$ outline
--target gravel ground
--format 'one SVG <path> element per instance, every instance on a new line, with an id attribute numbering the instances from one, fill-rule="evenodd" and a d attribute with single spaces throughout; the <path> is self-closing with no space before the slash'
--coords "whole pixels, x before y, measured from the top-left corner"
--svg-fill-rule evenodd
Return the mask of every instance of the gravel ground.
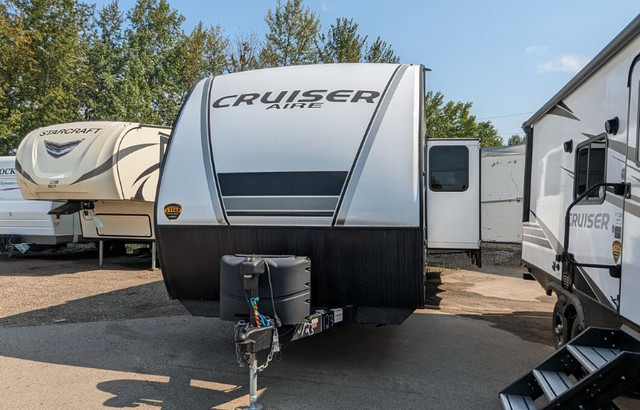
<path id="1" fill-rule="evenodd" d="M 0 326 L 8 327 L 41 325 L 55 323 L 73 323 L 188 314 L 178 301 L 169 300 L 159 269 L 151 272 L 149 255 L 133 255 L 105 258 L 105 266 L 98 267 L 97 252 L 94 248 L 72 247 L 63 250 L 35 252 L 8 257 L 6 253 L 0 255 Z M 537 283 L 521 280 L 520 246 L 486 244 L 483 248 L 483 269 L 475 268 L 465 254 L 429 255 L 428 308 L 451 314 L 489 321 L 496 327 L 516 334 L 524 340 L 548 344 L 552 343 L 550 327 L 554 299 L 545 295 Z M 525 289 L 533 295 L 491 294 L 495 280 L 511 280 L 515 289 Z"/>
<path id="2" fill-rule="evenodd" d="M 98 266 L 97 252 L 92 249 L 80 249 L 38 252 L 9 256 L 5 253 L 0 256 L 0 326 L 27 326 L 57 323 L 89 322 L 105 320 L 187 314 L 180 302 L 169 300 L 160 270 L 150 271 L 150 258 L 131 255 L 107 258 L 103 267 Z"/>

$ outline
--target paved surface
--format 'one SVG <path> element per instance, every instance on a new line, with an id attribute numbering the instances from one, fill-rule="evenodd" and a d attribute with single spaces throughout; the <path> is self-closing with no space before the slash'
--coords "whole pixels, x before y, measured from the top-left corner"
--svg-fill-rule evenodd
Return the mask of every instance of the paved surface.
<path id="1" fill-rule="evenodd" d="M 218 320 L 178 316 L 141 319 L 0 329 L 0 393 L 3 408 L 40 408 L 81 409 L 105 407 L 186 409 L 234 408 L 247 402 L 247 371 L 237 367 L 232 340 L 232 328 Z M 489 322 L 450 315 L 419 312 L 401 326 L 351 326 L 338 329 L 286 346 L 281 359 L 260 375 L 261 402 L 270 409 L 289 409 L 432 408 L 437 409 L 498 408 L 497 392 L 551 352 L 551 347 L 525 341 L 510 333 L 493 328 Z"/>
<path id="2" fill-rule="evenodd" d="M 236 365 L 231 324 L 215 319 L 190 317 L 178 302 L 168 300 L 159 271 L 148 271 L 148 261 L 129 257 L 108 259 L 106 268 L 97 269 L 95 258 L 75 260 L 64 257 L 51 259 L 27 258 L 0 261 L 0 408 L 16 409 L 151 408 L 177 409 L 234 408 L 248 403 L 248 371 Z M 259 376 L 260 400 L 268 409 L 359 409 L 364 408 L 499 409 L 498 391 L 550 354 L 550 314 L 554 299 L 545 295 L 537 283 L 519 279 L 520 270 L 497 267 L 500 274 L 462 270 L 436 270 L 432 275 L 440 288 L 434 307 L 417 311 L 402 326 L 346 326 L 284 346 L 280 359 Z"/>

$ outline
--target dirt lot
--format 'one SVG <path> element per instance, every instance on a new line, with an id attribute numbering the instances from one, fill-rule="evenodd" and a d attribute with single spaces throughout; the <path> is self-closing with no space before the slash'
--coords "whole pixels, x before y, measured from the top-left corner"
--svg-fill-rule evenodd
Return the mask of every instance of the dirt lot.
<path id="1" fill-rule="evenodd" d="M 161 270 L 150 271 L 150 257 L 130 255 L 105 259 L 104 267 L 98 267 L 96 251 L 91 249 L 71 249 L 54 252 L 30 253 L 8 257 L 5 252 L 0 257 L 0 326 L 28 326 L 58 323 L 73 323 L 188 314 L 179 302 L 169 300 L 162 279 Z M 440 312 L 489 321 L 493 326 L 517 335 L 524 340 L 552 345 L 550 326 L 554 299 L 545 295 L 536 283 L 522 280 L 518 246 L 498 245 L 484 245 L 482 269 L 474 268 L 464 254 L 435 255 L 429 259 L 431 295 L 427 308 L 436 309 Z"/>

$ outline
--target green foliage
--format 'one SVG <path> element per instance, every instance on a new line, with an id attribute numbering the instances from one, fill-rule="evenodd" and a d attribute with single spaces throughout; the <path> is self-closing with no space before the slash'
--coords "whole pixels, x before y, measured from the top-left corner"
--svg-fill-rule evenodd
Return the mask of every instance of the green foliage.
<path id="1" fill-rule="evenodd" d="M 332 24 L 327 34 L 323 34 L 319 35 L 319 42 L 318 49 L 321 61 L 325 63 L 356 63 L 361 62 L 364 46 L 366 42 L 367 36 L 362 37 L 358 32 L 358 24 L 353 22 L 354 19 L 338 18 L 335 25 Z"/>
<path id="2" fill-rule="evenodd" d="M 396 63 L 396 64 L 400 62 L 400 58 L 396 56 L 391 46 L 384 41 L 383 42 L 379 36 L 367 49 L 365 53 L 364 62 L 369 63 Z"/>
<path id="3" fill-rule="evenodd" d="M 237 72 L 257 69 L 261 67 L 259 60 L 260 47 L 260 43 L 254 31 L 250 33 L 244 33 L 236 36 L 230 50 L 228 72 Z"/>
<path id="4" fill-rule="evenodd" d="M 129 27 L 125 30 L 124 53 L 127 63 L 125 67 L 121 95 L 124 102 L 126 120 L 155 124 L 171 124 L 176 115 L 185 92 L 181 85 L 182 75 L 179 64 L 175 64 L 181 50 L 177 47 L 183 45 L 183 33 L 180 27 L 184 17 L 170 7 L 167 0 L 138 0 L 134 8 L 127 13 Z"/>
<path id="5" fill-rule="evenodd" d="M 91 76 L 85 61 L 89 31 L 88 22 L 93 11 L 93 7 L 70 0 L 33 0 L 29 1 L 3 0 L 0 4 L 0 83 L 2 90 L 0 101 L 0 153 L 10 153 L 16 146 L 18 141 L 27 131 L 43 125 L 82 118 L 86 107 L 82 97 L 91 85 Z"/>
<path id="6" fill-rule="evenodd" d="M 89 44 L 88 64 L 93 75 L 93 88 L 87 93 L 87 103 L 89 110 L 87 117 L 106 120 L 114 120 L 126 117 L 125 105 L 121 94 L 122 80 L 126 63 L 124 53 L 123 34 L 122 30 L 124 18 L 116 0 L 115 0 L 98 12 L 96 23 L 97 31 L 94 32 Z"/>
<path id="7" fill-rule="evenodd" d="M 477 122 L 476 117 L 470 114 L 470 110 L 472 106 L 472 102 L 457 102 L 449 101 L 444 104 L 444 97 L 442 93 L 429 91 L 425 98 L 426 128 L 426 134 L 428 138 L 481 138 L 483 147 L 492 146 L 502 146 L 502 141 L 495 128 L 489 121 L 483 122 Z"/>
<path id="8" fill-rule="evenodd" d="M 275 11 L 269 10 L 265 18 L 269 31 L 265 37 L 265 44 L 260 53 L 260 59 L 262 67 L 273 67 L 317 63 L 319 59 L 319 54 L 315 44 L 320 26 L 320 22 L 316 14 L 302 4 L 302 0 L 287 0 L 285 5 L 279 0 Z"/>
<path id="9" fill-rule="evenodd" d="M 515 134 L 513 134 L 508 140 L 507 144 L 508 146 L 521 145 L 526 143 L 526 137 Z"/>
<path id="10" fill-rule="evenodd" d="M 174 121 L 183 99 L 192 85 L 202 77 L 266 67 L 323 62 L 400 62 L 390 46 L 378 37 L 371 45 L 366 45 L 367 37 L 358 33 L 358 24 L 351 19 L 338 18 L 325 35 L 320 33 L 320 21 L 317 14 L 299 0 L 278 1 L 275 11 L 270 10 L 264 18 L 269 30 L 262 42 L 255 33 L 238 35 L 232 43 L 224 34 L 220 26 L 206 26 L 200 22 L 188 35 L 182 28 L 184 17 L 165 0 L 138 0 L 130 10 L 120 10 L 118 0 L 114 0 L 99 10 L 79 0 L 0 0 L 0 155 L 14 153 L 21 138 L 28 132 L 40 126 L 86 119 L 131 121 L 168 125 Z"/>
<path id="11" fill-rule="evenodd" d="M 184 53 L 183 57 L 177 56 L 176 60 L 183 60 L 175 62 L 182 65 L 180 69 L 182 76 L 181 82 L 182 89 L 190 89 L 193 84 L 204 77 L 212 76 L 222 74 L 228 66 L 226 52 L 229 45 L 229 40 L 222 34 L 222 30 L 220 26 L 204 28 L 203 24 L 200 22 L 187 38 L 183 40 L 184 45 L 178 47 L 178 50 L 183 49 Z"/>

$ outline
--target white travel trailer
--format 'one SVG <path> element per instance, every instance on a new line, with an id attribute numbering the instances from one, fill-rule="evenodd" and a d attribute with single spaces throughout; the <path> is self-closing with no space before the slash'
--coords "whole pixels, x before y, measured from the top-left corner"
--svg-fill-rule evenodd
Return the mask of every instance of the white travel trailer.
<path id="1" fill-rule="evenodd" d="M 283 67 L 230 74 L 202 80 L 195 85 L 177 117 L 162 169 L 158 191 L 156 229 L 163 275 L 170 297 L 180 300 L 192 314 L 219 316 L 224 320 L 255 319 L 260 311 L 271 316 L 279 316 L 283 324 L 298 326 L 287 337 L 297 338 L 317 333 L 340 321 L 399 324 L 424 303 L 425 240 L 431 248 L 479 251 L 479 140 L 424 140 L 424 77 L 421 65 L 373 64 L 331 64 Z M 249 315 L 250 300 L 256 301 L 253 314 Z M 247 339 L 236 334 L 236 339 L 241 345 Z M 266 271 L 258 281 L 248 280 Z M 255 350 L 268 347 L 255 342 Z M 260 299 L 248 299 L 249 293 Z"/>
<path id="2" fill-rule="evenodd" d="M 486 147 L 482 149 L 481 158 L 481 203 L 482 241 L 500 243 L 522 243 L 522 210 L 523 188 L 525 161 L 525 145 L 503 147 Z"/>
<path id="3" fill-rule="evenodd" d="M 7 244 L 25 243 L 39 245 L 58 245 L 78 241 L 81 237 L 80 225 L 77 214 L 58 217 L 50 215 L 47 213 L 63 203 L 48 201 L 27 201 L 22 196 L 16 179 L 15 164 L 15 157 L 11 156 L 0 157 L 0 235 L 1 241 Z"/>
<path id="4" fill-rule="evenodd" d="M 170 296 L 181 300 L 194 315 L 220 315 L 220 262 L 225 254 L 297 255 L 311 258 L 310 306 L 321 308 L 355 306 L 353 321 L 371 323 L 400 323 L 423 302 L 424 239 L 433 248 L 479 251 L 479 140 L 436 140 L 425 143 L 423 111 L 423 67 L 418 65 L 368 64 L 338 64 L 276 68 L 225 75 L 199 81 L 186 100 L 176 121 L 162 170 L 158 193 L 156 226 L 164 277 Z"/>
<path id="5" fill-rule="evenodd" d="M 169 135 L 170 128 L 123 122 L 94 121 L 52 125 L 34 130 L 23 139 L 18 149 L 16 159 L 16 176 L 24 199 L 66 201 L 64 205 L 58 207 L 49 213 L 58 215 L 71 214 L 79 211 L 84 239 L 143 241 L 153 241 L 155 237 L 153 225 L 155 198 L 160 164 Z"/>
<path id="6" fill-rule="evenodd" d="M 522 258 L 528 270 L 549 294 L 555 293 L 558 298 L 553 315 L 553 337 L 560 351 L 501 393 L 504 408 L 533 408 L 533 401 L 544 393 L 549 402 L 549 408 L 603 408 L 614 398 L 639 382 L 640 354 L 640 250 L 640 142 L 640 15 L 627 27 L 560 91 L 524 124 L 527 140 L 527 162 L 525 171 L 523 247 Z"/>

